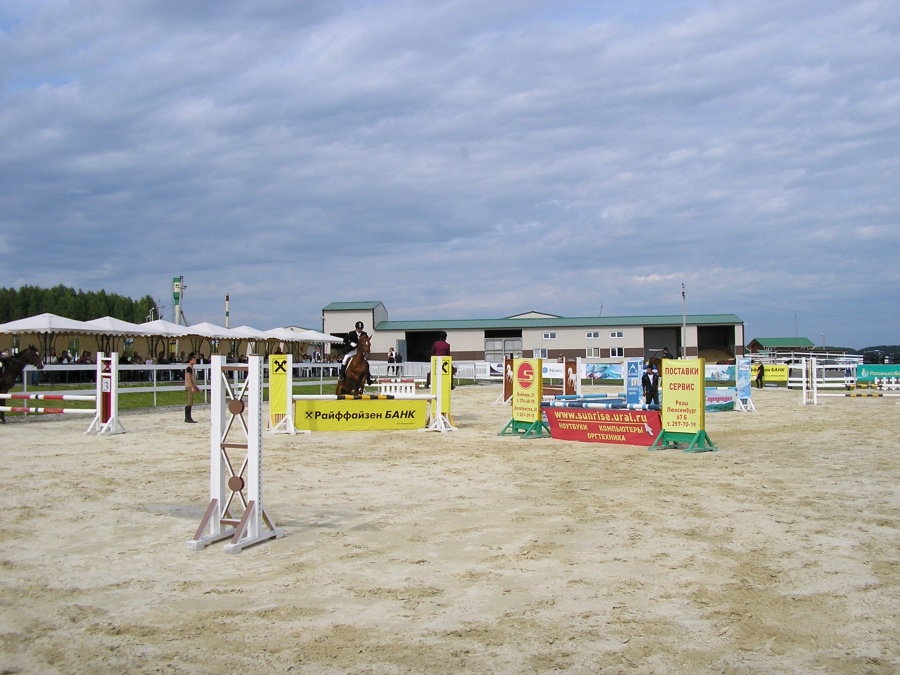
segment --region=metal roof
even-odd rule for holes
[[[811,348],[815,346],[813,342],[807,338],[793,337],[791,338],[754,338],[750,343],[757,343],[763,348]]]
[[[372,310],[382,304],[380,301],[360,301],[358,302],[335,302],[331,303],[324,308],[323,311],[351,311]]]
[[[610,327],[646,326],[651,327],[680,327],[685,320],[688,325],[700,326],[705,325],[727,325],[742,324],[743,320],[733,314],[690,314],[685,317],[679,314],[672,315],[586,317],[565,318],[561,317],[478,319],[395,321],[384,321],[375,326],[375,330],[384,331],[472,330],[483,330],[529,328],[535,329],[550,328]],[[334,303],[342,305],[358,304],[360,303]]]

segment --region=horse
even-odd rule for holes
[[[10,356],[2,357],[2,368],[0,368],[0,394],[7,394],[15,385],[17,380],[22,373],[26,365],[31,365],[40,370],[45,366],[40,357],[38,350],[31,344],[28,348],[23,350],[16,354]],[[5,413],[0,410],[0,423],[6,424]],[[7,399],[0,399],[4,401]]]
[[[660,374],[660,382],[662,379],[662,361],[665,359],[675,359],[676,357],[670,354],[667,347],[666,347],[661,350],[655,350],[652,355],[647,361],[648,364]]]
[[[346,365],[344,380],[338,380],[336,388],[336,395],[340,396],[347,395],[363,395],[365,385],[371,380],[369,365],[367,357],[371,349],[370,337],[364,333],[359,339],[355,354]]]

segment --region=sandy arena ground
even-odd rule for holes
[[[711,413],[706,426],[719,453],[649,452],[644,448],[496,436],[509,419],[510,408],[493,405],[500,386],[458,387],[452,400],[457,433],[393,432],[264,437],[264,493],[268,510],[286,535],[231,556],[218,543],[196,552],[187,548],[208,502],[209,408],[195,407],[196,426],[180,422],[180,408],[124,415],[125,435],[99,438],[82,434],[90,420],[80,417],[33,418],[0,427],[5,480],[0,535],[0,673],[530,673],[900,673],[900,462],[897,445],[900,399],[828,399],[817,407],[801,407],[799,392],[753,390],[758,413]]]

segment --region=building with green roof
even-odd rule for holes
[[[406,361],[426,361],[430,359],[431,345],[445,331],[455,359],[497,362],[509,355],[553,359],[584,357],[618,358],[658,356],[665,347],[675,356],[702,357],[714,362],[744,355],[744,323],[735,314],[704,314],[589,317],[564,317],[535,310],[507,317],[488,319],[390,320],[385,305],[381,301],[332,302],[322,310],[323,332],[338,335],[352,331],[356,321],[362,321],[372,338],[372,359],[384,359],[390,347],[394,347]]]
[[[815,344],[807,338],[796,337],[788,338],[779,337],[777,338],[755,338],[748,344],[748,348],[751,353],[758,353],[764,351],[797,351],[812,350],[815,348]]]

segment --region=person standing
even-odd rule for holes
[[[441,331],[438,335],[438,339],[433,344],[431,351],[431,356],[450,356],[450,346],[447,340],[447,332]],[[426,378],[426,387],[431,387],[431,374],[430,370]],[[455,385],[451,385],[451,389],[456,387]]]
[[[387,369],[387,373],[389,377],[394,373],[394,367],[393,365],[396,361],[396,353],[394,347],[390,347],[387,356],[387,362],[388,364]]]
[[[196,383],[194,368],[198,359],[192,352],[187,358],[187,364],[184,371],[184,377],[186,393],[186,404],[184,412],[185,416],[184,421],[187,423],[197,423],[192,418],[191,412],[195,393],[199,392],[200,390]]]
[[[433,344],[431,352],[431,356],[450,356],[450,346],[447,341],[447,333],[442,331],[438,335],[438,339]]]
[[[652,404],[659,405],[659,374],[652,368],[650,364],[646,365],[645,373],[642,378],[642,387],[645,398],[645,404],[649,405]]]
[[[755,380],[757,388],[763,388],[764,370],[764,366],[762,362],[759,362],[757,372]]]

